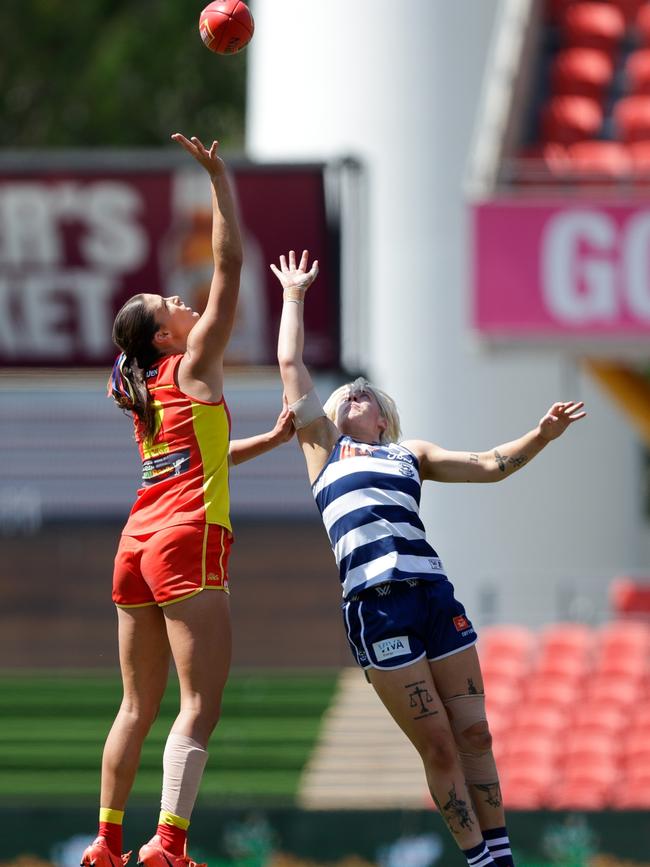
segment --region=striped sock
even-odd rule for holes
[[[107,808],[100,808],[99,815],[99,827],[98,836],[104,837],[111,852],[116,855],[120,856],[122,852],[123,839],[122,826],[124,811],[120,811]]]
[[[469,866],[471,867],[494,867],[495,863],[485,842],[483,842],[468,850],[462,850]]]
[[[491,854],[498,867],[514,867],[514,861],[512,855],[509,839],[506,826],[498,828],[483,831],[484,838]]]
[[[160,838],[164,849],[173,854],[182,856],[184,854],[189,824],[189,820],[184,819],[166,811],[161,811],[156,833]]]

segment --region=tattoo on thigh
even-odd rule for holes
[[[443,808],[442,813],[452,833],[459,834],[462,829],[470,829],[474,823],[471,816],[467,802],[457,797],[455,785],[454,784],[449,792],[449,799]]]
[[[472,678],[468,678],[468,694],[473,695],[479,694],[479,692],[474,683]]]
[[[424,684],[423,680],[406,685],[406,689],[411,690],[409,693],[409,706],[417,711],[413,719],[419,719],[438,714],[438,711],[431,708],[430,706],[433,701],[433,698]]]
[[[499,781],[491,784],[474,784],[474,788],[485,794],[485,801],[488,805],[496,808],[502,806],[502,796]]]

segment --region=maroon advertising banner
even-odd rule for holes
[[[212,274],[210,193],[206,175],[195,169],[107,170],[4,172],[0,166],[0,367],[46,366],[107,366],[117,353],[110,336],[115,311],[131,296],[142,291],[167,295],[178,294],[192,307],[202,311]],[[306,341],[309,363],[318,368],[333,368],[339,365],[338,242],[335,214],[327,213],[323,165],[277,167],[242,164],[231,171],[244,237],[245,257],[237,319],[225,363],[233,365],[274,364],[282,292],[268,265],[290,249],[308,249],[320,262],[320,276],[306,313]]]

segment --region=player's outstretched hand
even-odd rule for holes
[[[283,396],[283,406],[275,425],[271,433],[271,440],[277,445],[284,443],[290,440],[295,433],[294,420],[294,413],[289,408],[286,396]]]
[[[273,263],[269,266],[278,279],[284,290],[289,289],[295,289],[306,291],[316,278],[318,274],[318,262],[316,259],[308,269],[309,259],[309,254],[307,250],[303,250],[299,264],[296,267],[296,258],[295,251],[291,250],[288,257],[288,265],[287,258],[283,255],[280,256],[280,270]]]
[[[186,138],[183,134],[175,133],[170,137],[178,143],[208,172],[211,177],[215,177],[225,172],[225,165],[222,160],[218,155],[218,142],[214,140],[208,150],[197,137]]]
[[[539,426],[540,433],[543,438],[550,441],[557,438],[566,431],[571,424],[585,417],[587,412],[581,411],[584,404],[583,402],[555,402],[540,421]]]

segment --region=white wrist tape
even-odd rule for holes
[[[325,414],[323,407],[313,387],[309,392],[301,397],[294,403],[289,405],[289,409],[294,413],[294,427],[298,430],[307,426],[317,419],[326,415]]]

